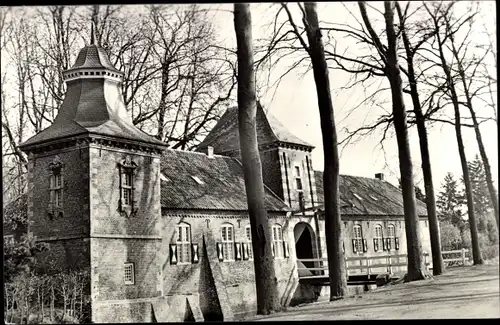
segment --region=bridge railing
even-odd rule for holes
[[[407,254],[389,255],[373,256],[358,256],[345,258],[347,276],[354,275],[368,275],[384,273],[386,272],[393,273],[393,268],[402,267],[407,267]],[[458,263],[464,265],[470,260],[467,254],[470,250],[466,249],[460,249],[462,250],[442,251],[444,262],[449,264],[452,263]],[[299,262],[315,262],[315,267],[298,267],[297,271],[328,271],[327,258],[306,259],[298,259]],[[429,253],[424,253],[426,267],[430,265]],[[307,277],[321,277],[325,275],[312,274],[314,275],[307,275]]]

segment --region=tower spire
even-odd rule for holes
[[[94,22],[92,19],[91,24],[91,30],[90,41],[90,45],[95,45],[95,35],[94,26]]]

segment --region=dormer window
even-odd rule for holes
[[[120,190],[119,211],[126,214],[128,216],[136,212],[136,208],[134,204],[134,180],[135,172],[137,165],[131,160],[130,156],[126,156],[126,158],[123,162],[118,164],[120,177],[119,182],[120,186]]]

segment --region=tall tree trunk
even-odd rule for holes
[[[440,233],[439,228],[436,207],[435,197],[432,174],[427,134],[424,117],[422,111],[417,85],[414,68],[414,64],[413,60],[415,51],[411,47],[403,23],[403,15],[399,5],[396,1],[396,7],[401,24],[402,36],[405,49],[407,55],[408,69],[408,76],[413,107],[415,114],[419,141],[426,198],[426,205],[429,222],[429,230],[431,245],[433,268],[433,275],[439,275],[443,273],[444,269],[444,264],[441,249]]]
[[[483,264],[483,262],[479,246],[478,235],[473,204],[473,197],[465,151],[462,137],[460,111],[458,99],[454,82],[452,77],[450,68],[446,60],[443,49],[444,43],[440,36],[438,23],[436,18],[433,16],[435,27],[438,31],[436,35],[441,63],[441,65],[445,74],[447,87],[450,93],[455,115],[454,119],[455,123],[455,130],[461,165],[465,186],[465,190],[467,202],[468,218],[471,235],[472,249],[474,265]]]
[[[347,281],[345,271],[345,262],[342,247],[343,242],[341,216],[339,202],[339,158],[337,144],[338,144],[330,88],[328,71],[316,7],[316,2],[304,3],[307,26],[307,34],[309,45],[309,54],[311,58],[317,94],[318,106],[320,114],[324,156],[324,180],[325,227],[330,287],[330,300],[343,298],[347,291]]]
[[[467,80],[464,69],[454,42],[454,38],[452,34],[450,37],[452,47],[452,51],[454,56],[457,61],[459,75],[463,85],[466,98],[467,104],[473,123],[476,138],[480,154],[485,172],[486,179],[492,207],[493,208],[497,224],[497,229],[500,229],[499,222],[499,212],[497,194],[493,184],[493,181],[491,172],[491,168],[485,149],[476,115],[472,105],[472,100],[469,89],[467,86]]]
[[[251,16],[249,4],[243,3],[234,3],[234,25],[237,43],[238,73],[238,115],[240,146],[244,175],[252,237],[252,245],[254,253],[254,260],[257,300],[257,314],[268,314],[272,311],[278,309],[277,280],[275,276],[269,225],[266,208],[264,202],[264,191],[261,162],[258,147],[256,129],[256,106],[255,81],[253,67],[254,62],[253,53],[251,22]]]
[[[401,174],[401,184],[403,196],[405,219],[406,235],[408,251],[408,271],[406,281],[423,280],[426,276],[426,268],[423,257],[420,236],[420,227],[416,207],[416,201],[414,189],[413,174],[413,168],[410,151],[407,127],[407,116],[403,99],[402,82],[398,61],[397,50],[397,37],[394,28],[394,1],[384,1],[386,29],[388,42],[387,57],[387,64],[386,69],[391,88],[393,109],[394,123],[398,146],[400,172]]]

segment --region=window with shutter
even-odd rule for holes
[[[376,252],[382,249],[382,226],[380,225],[376,225],[375,228],[374,243],[374,251]]]
[[[354,231],[353,245],[353,249],[354,253],[362,253],[363,251],[363,244],[362,229],[360,225],[355,225],[353,229]]]
[[[253,260],[253,253],[252,240],[251,231],[251,227],[252,226],[248,225],[245,227],[246,243],[247,241],[246,250],[248,255],[248,259]]]
[[[389,224],[387,230],[388,228],[388,236],[387,249],[390,250],[395,249],[396,244],[395,243],[395,227],[393,224]]]
[[[176,240],[178,259],[178,264],[187,264],[191,263],[191,238],[190,225],[186,223],[182,223],[177,225],[176,230]]]
[[[274,249],[275,254],[275,258],[284,258],[284,249],[283,242],[282,227],[277,224],[272,226],[272,242]]]
[[[234,233],[233,226],[230,224],[224,224],[221,229],[222,246],[222,250],[223,260],[226,261],[234,261]]]

